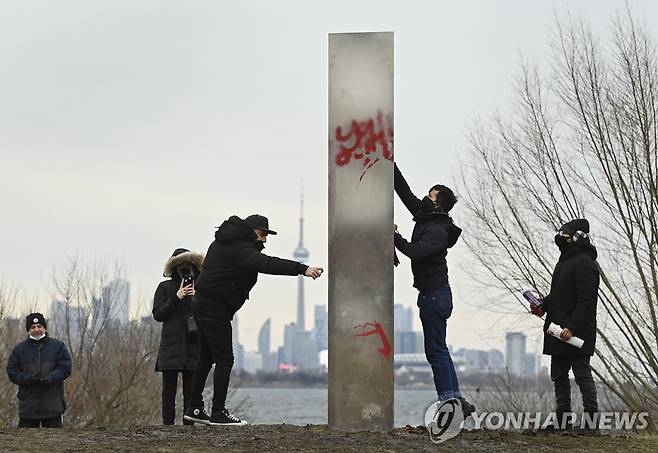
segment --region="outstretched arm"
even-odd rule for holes
[[[394,165],[394,189],[400,199],[412,215],[415,215],[419,208],[421,201],[414,195],[402,174],[395,163]]]
[[[244,270],[255,271],[262,273],[274,275],[288,275],[292,276],[299,275],[304,275],[308,267],[307,265],[294,261],[266,255],[255,250],[251,249],[243,249],[239,254],[237,258],[237,263],[238,267]]]

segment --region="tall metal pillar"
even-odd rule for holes
[[[329,34],[329,274],[329,392],[328,419],[330,428],[345,431],[385,431],[393,428],[394,387],[393,382],[393,159],[394,41],[392,32]]]

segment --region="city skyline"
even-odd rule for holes
[[[204,253],[213,238],[215,227],[230,216],[263,213],[280,235],[269,238],[265,253],[288,258],[298,244],[299,178],[305,178],[304,246],[313,251],[313,265],[327,266],[327,33],[388,30],[395,32],[395,158],[415,192],[423,193],[435,183],[460,186],[460,157],[468,147],[468,133],[477,119],[508,107],[515,95],[510,87],[522,58],[545,69],[553,58],[549,39],[556,17],[572,10],[591,24],[595,34],[609,38],[609,20],[622,5],[619,1],[603,0],[528,2],[511,0],[502,6],[491,2],[353,2],[269,4],[168,3],[156,12],[148,1],[116,2],[111,7],[69,0],[53,3],[24,0],[0,16],[0,50],[4,63],[0,78],[0,150],[5,177],[0,182],[0,192],[12,220],[3,223],[2,233],[8,240],[0,267],[0,279],[23,290],[17,313],[33,308],[46,310],[52,298],[51,272],[68,256],[77,255],[90,261],[102,256],[124,264],[124,277],[131,282],[131,318],[146,316],[165,261],[178,246]],[[493,301],[510,295],[480,285],[466,271],[476,266],[461,239],[448,255],[455,304],[447,341],[472,348],[504,347],[506,331],[522,331],[528,335],[528,349],[539,350],[542,340],[541,323],[524,312],[502,312]],[[285,324],[296,317],[295,289],[298,279],[262,276],[241,311],[243,344],[254,350],[260,325],[271,316],[273,341],[282,341]],[[416,296],[408,261],[403,257],[395,272],[395,302],[414,308]],[[651,32],[658,30],[658,3],[630,0],[631,9],[646,21]],[[326,303],[327,281],[324,277],[304,287],[306,306]],[[396,198],[394,222],[408,238],[414,223]],[[468,222],[458,204],[453,211],[456,224],[467,228]],[[39,253],[36,258],[25,253],[26,242]],[[170,184],[175,180],[194,180],[186,187]],[[248,33],[243,24],[251,23],[259,34]],[[306,311],[303,322],[308,326],[312,315]],[[548,288],[522,288],[545,292]]]

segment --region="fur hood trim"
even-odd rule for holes
[[[163,276],[167,277],[171,277],[176,267],[183,266],[183,265],[191,267],[195,270],[196,276],[200,273],[204,259],[204,255],[194,252],[185,252],[176,256],[172,256],[165,264]]]

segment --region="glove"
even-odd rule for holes
[[[29,387],[32,386],[36,386],[41,384],[41,380],[43,380],[38,376],[34,375],[30,375],[27,379],[25,385]]]

